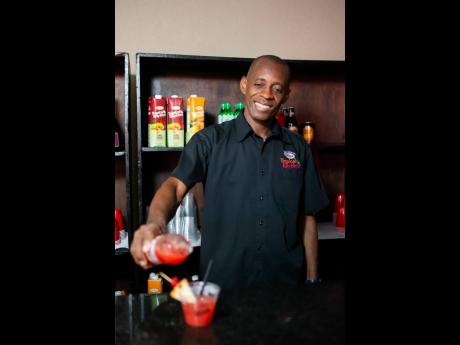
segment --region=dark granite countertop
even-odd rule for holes
[[[224,345],[269,344],[290,345],[299,344],[324,345],[345,344],[345,282],[325,282],[320,285],[281,289],[222,290],[217,304],[213,322],[210,326],[201,328],[190,327],[185,324],[180,303],[164,294],[158,295],[147,295],[143,294],[115,297],[115,345],[169,344],[192,345],[198,344],[211,345]]]

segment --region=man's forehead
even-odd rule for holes
[[[288,69],[283,65],[274,61],[272,61],[269,59],[261,59],[255,62],[255,63],[250,70],[248,74],[248,77],[259,78],[263,78],[261,75],[262,72],[266,72],[266,68],[271,68],[268,70],[275,72],[279,72],[283,74],[285,77],[288,73]]]

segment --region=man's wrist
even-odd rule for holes
[[[149,222],[145,224],[155,237],[166,233],[165,229],[166,228],[161,225],[155,222]]]

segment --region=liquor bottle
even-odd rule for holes
[[[286,122],[286,128],[287,128],[293,132],[298,133],[298,126],[297,121],[295,116],[294,107],[289,107],[287,113]]]
[[[314,133],[315,127],[313,123],[309,121],[305,122],[301,125],[301,132],[305,141],[310,144],[313,142],[314,138]]]

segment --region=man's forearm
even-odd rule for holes
[[[313,215],[308,215],[304,217],[303,225],[304,223],[303,232],[303,241],[305,249],[306,263],[306,279],[318,279],[318,234],[316,220]]]
[[[149,213],[147,219],[147,223],[155,223],[164,229],[169,221],[173,216],[185,193],[185,185],[179,186],[177,182],[178,180],[174,181],[174,180],[169,179],[164,182],[156,193],[153,199],[149,208]]]

